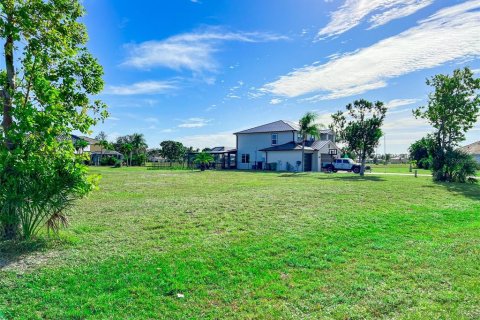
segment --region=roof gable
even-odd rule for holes
[[[298,129],[298,125],[289,121],[279,120],[277,121],[262,125],[235,133],[236,134],[242,134],[261,133],[278,132],[293,131],[297,131]]]
[[[459,149],[469,154],[480,154],[480,141],[478,141],[468,145],[461,148]]]

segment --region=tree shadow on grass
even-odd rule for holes
[[[38,239],[27,241],[0,241],[0,270],[12,264],[17,262],[24,257],[36,252],[42,251],[49,247],[49,242],[45,239]]]
[[[298,178],[311,177],[311,175],[309,173],[305,172],[294,173],[290,172],[286,172],[278,175],[278,177],[291,178]]]
[[[480,185],[477,183],[459,183],[439,182],[435,182],[433,186],[424,186],[429,187],[440,186],[446,189],[450,192],[454,194],[463,196],[469,198],[473,200],[480,201]]]
[[[366,175],[362,177],[363,176],[357,175],[341,175],[327,174],[324,176],[319,177],[319,179],[326,180],[347,181],[364,181],[381,182],[385,181],[385,179],[381,177],[372,175]]]

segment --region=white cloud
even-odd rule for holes
[[[197,72],[206,71],[214,71],[217,67],[217,62],[214,57],[214,53],[220,50],[220,45],[225,42],[229,41],[246,42],[262,42],[284,40],[288,38],[271,33],[253,32],[231,32],[225,31],[220,28],[211,27],[201,31],[176,35],[160,41],[149,41],[138,44],[131,44],[126,46],[128,53],[128,58],[124,61],[122,65],[129,66],[142,69],[156,67],[165,67],[176,70],[185,69]]]
[[[176,89],[176,86],[172,82],[164,81],[143,81],[145,82],[140,82],[128,85],[111,86],[107,87],[106,92],[107,94],[118,95],[128,95],[151,94],[160,94]]]
[[[177,126],[179,127],[182,128],[198,128],[206,126],[211,120],[210,119],[198,118],[190,118],[185,120],[181,120],[183,123]]]
[[[144,119],[145,122],[152,123],[159,123],[159,120],[157,118],[153,117],[148,117]]]
[[[370,19],[370,28],[378,27],[391,21],[397,19],[410,15],[423,8],[431,4],[434,0],[346,0],[344,4],[336,11],[331,14],[331,21],[323,28],[319,31],[318,36],[320,38],[335,36],[345,32],[360,24],[369,14],[374,14]]]
[[[206,147],[225,146],[230,147],[234,147],[236,144],[235,135],[234,137],[233,132],[223,132],[219,133],[200,135],[195,135],[189,136],[179,137],[175,139],[183,143],[184,145],[202,149]]]
[[[333,99],[358,94],[387,85],[387,80],[420,70],[439,66],[445,63],[467,58],[472,58],[480,56],[480,11],[480,0],[475,0],[439,11],[428,19],[420,21],[418,25],[399,34],[383,40],[371,46],[331,60],[323,65],[313,65],[301,68],[281,77],[276,81],[266,84],[262,90],[281,96],[295,97],[311,93],[320,93],[316,96],[308,99],[313,100]]]
[[[283,100],[281,99],[275,98],[270,100],[270,104],[275,105],[280,104]]]
[[[120,118],[111,116],[110,115],[107,119],[107,120],[118,121],[120,120]]]
[[[421,101],[421,99],[393,99],[384,104],[387,108],[389,110],[403,106],[410,105],[411,105],[417,102]]]

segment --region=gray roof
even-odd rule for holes
[[[234,133],[237,134],[242,134],[261,133],[276,132],[293,131],[297,131],[298,129],[298,125],[289,121],[279,120],[274,122],[266,124],[245,130],[238,132]]]
[[[236,150],[236,148],[234,147],[228,147],[223,146],[219,147],[215,147],[213,148],[209,151],[207,151],[207,153],[216,154],[216,153],[220,153],[235,152]]]
[[[95,139],[85,136],[80,136],[79,138],[89,143],[90,145],[95,144],[99,144],[99,141]]]
[[[480,154],[480,141],[478,141],[468,145],[461,148],[459,149],[469,154]]]
[[[259,150],[260,151],[291,151],[302,150],[302,143],[298,142],[294,142],[292,141],[290,142],[285,144],[274,146],[267,148]],[[319,150],[324,147],[328,144],[332,144],[335,148],[337,148],[336,144],[333,142],[328,140],[324,141],[321,141],[317,140],[315,141],[310,141],[306,142],[305,150],[308,151],[314,151]]]
[[[102,151],[95,151],[91,152],[92,155],[96,154],[101,155],[122,155],[123,157],[123,154],[116,151],[108,150],[104,150]]]
[[[298,131],[299,127],[298,123],[292,121],[284,120],[279,120],[274,122],[262,125],[235,133],[236,134],[241,134],[262,133],[277,132],[294,131]],[[334,134],[330,129],[321,129],[318,133],[327,133]]]
[[[289,151],[302,150],[302,145],[301,143],[297,143],[292,141],[293,142],[290,142],[285,144],[274,146],[267,148],[259,150],[260,151]],[[310,151],[314,151],[314,149],[306,145],[305,150]]]

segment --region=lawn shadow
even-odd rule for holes
[[[446,189],[450,192],[455,194],[464,196],[469,198],[473,200],[480,201],[480,185],[477,183],[462,183],[442,182],[437,182],[433,183],[437,186],[440,186]]]
[[[319,179],[335,180],[340,181],[365,181],[382,182],[386,180],[382,177],[371,175],[359,176],[361,175],[345,175],[341,174],[341,175],[330,174],[326,174],[324,175],[319,177]]]
[[[286,172],[278,175],[278,177],[295,178],[310,177],[308,176],[312,176],[308,174],[310,173],[305,172],[301,172],[297,173],[293,172]]]
[[[0,241],[0,270],[23,259],[24,257],[32,254],[38,252],[43,251],[49,246],[49,242],[45,239],[34,239],[36,240],[24,241],[16,241],[12,240],[6,241]]]

